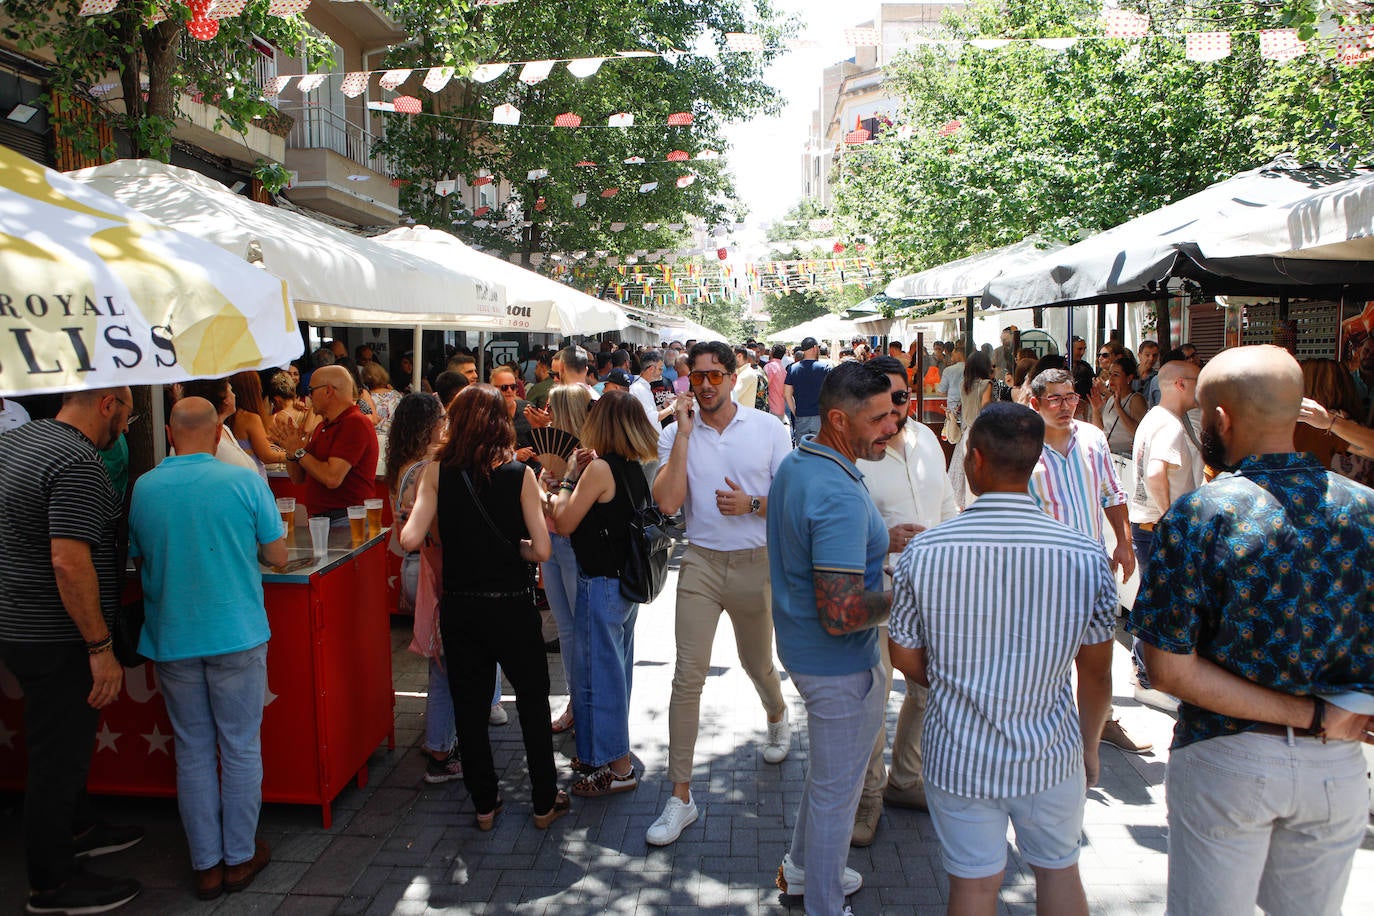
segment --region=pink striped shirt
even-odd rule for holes
[[[1102,431],[1090,423],[1073,420],[1066,455],[1046,443],[1029,484],[1029,493],[1041,509],[1054,518],[1101,543],[1105,543],[1103,509],[1127,503],[1124,489],[1113,465],[1107,439]]]

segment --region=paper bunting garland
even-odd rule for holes
[[[1149,17],[1130,11],[1119,9],[1105,10],[1102,16],[1102,23],[1105,36],[1109,38],[1137,38],[1146,36],[1149,31],[1150,21]]]
[[[454,67],[434,67],[429,70],[422,83],[425,89],[433,93],[441,91],[450,81],[454,73]]]
[[[848,145],[856,145],[868,142],[871,138],[871,132],[865,129],[860,128],[847,132],[843,138],[843,142]]]
[[[469,183],[469,187],[478,187],[493,183],[493,177],[489,175],[480,175],[473,178]]]
[[[269,15],[284,16],[302,13],[310,6],[311,0],[271,0],[268,10]]]
[[[231,18],[241,14],[246,6],[247,0],[217,0],[213,7],[209,13],[209,18],[218,19]]]
[[[595,168],[597,164],[594,162],[586,160],[582,160],[575,164],[575,167],[590,168]]]
[[[291,76],[277,76],[272,78],[265,84],[263,92],[265,97],[272,98],[279,96],[291,80]]]
[[[614,197],[618,194],[619,188],[614,187],[605,189],[600,194],[601,197],[607,199]]]
[[[1357,65],[1374,59],[1374,26],[1364,25],[1344,25],[1337,28],[1338,42],[1336,54],[1341,63],[1348,65]]]
[[[392,100],[395,110],[399,113],[412,115],[421,113],[422,107],[421,101],[416,97],[401,95]]]
[[[635,119],[633,114],[625,113],[617,113],[608,118],[608,126],[627,128],[633,126]]]
[[[639,187],[639,194],[645,194],[650,193],[658,189],[658,182],[656,181],[643,183]]]
[[[706,149],[697,154],[695,158],[698,160],[712,160],[719,159],[720,153],[714,150]]]
[[[327,74],[309,74],[300,77],[297,86],[298,90],[303,94],[313,91],[323,84]]]
[[[489,214],[491,210],[491,206],[482,206],[473,211],[473,215],[477,217],[481,217]]]
[[[696,179],[695,175],[690,174],[681,176],[676,179],[676,185],[679,189],[687,187],[694,183]]]
[[[435,182],[435,193],[441,197],[446,197],[454,193],[457,189],[457,184],[456,180],[448,179]]]
[[[113,11],[117,5],[117,0],[83,0],[81,7],[79,9],[79,15],[88,16],[105,14]]]
[[[675,150],[667,154],[665,161],[671,162],[686,161],[690,160],[691,156],[687,152],[680,150]]]
[[[833,231],[834,227],[834,221],[830,218],[815,218],[808,221],[808,228],[810,232],[820,233]]]
[[[948,137],[959,131],[962,126],[961,121],[955,119],[946,122],[939,128],[937,132],[940,137]]]
[[[507,125],[516,125],[520,124],[521,114],[520,110],[509,104],[503,104],[495,109],[493,113],[493,123]]]
[[[616,233],[623,231],[626,227],[626,223],[622,222],[612,222],[609,226],[610,231]]]
[[[878,30],[874,28],[847,28],[842,31],[844,44],[856,47],[877,47],[882,45],[881,36]]]
[[[572,201],[574,208],[579,208],[585,205],[587,198],[587,194],[582,192],[573,194]]]
[[[1212,62],[1226,58],[1231,54],[1231,37],[1229,33],[1219,32],[1217,33],[1191,33],[1185,36],[1185,55],[1186,59],[1197,62]]]
[[[726,33],[725,37],[727,48],[735,52],[756,52],[764,50],[763,40],[760,35],[745,33]]]
[[[201,41],[209,41],[217,36],[219,29],[219,20],[208,18],[193,18],[187,22],[187,32],[194,38]]]
[[[520,82],[530,85],[535,85],[545,80],[549,75],[555,62],[550,60],[527,62],[523,67],[518,78]]]
[[[345,76],[340,89],[341,93],[347,98],[355,98],[365,92],[368,86],[369,74],[365,72],[349,72]]]
[[[658,223],[649,222],[644,224],[642,228],[646,231],[650,231],[651,232],[656,230],[660,227]]]
[[[567,68],[574,77],[585,78],[594,75],[600,68],[606,58],[596,57],[571,60],[567,64]]]
[[[549,173],[548,169],[540,168],[541,169],[528,170],[526,180],[528,181],[537,181],[548,177]]]
[[[410,77],[412,69],[401,68],[403,69],[394,69],[386,71],[379,80],[379,84],[382,89],[390,91],[396,89]]]
[[[1296,29],[1270,29],[1260,31],[1260,56],[1265,59],[1286,63],[1306,54],[1306,44],[1298,38]]]
[[[537,200],[533,208],[537,211],[543,211],[547,208],[546,198],[541,196]]]
[[[556,116],[554,120],[554,127],[574,128],[581,126],[582,120],[579,115],[572,113],[564,113]]]
[[[629,165],[638,164],[642,164],[646,162],[645,158],[640,156],[632,156],[625,159],[623,163]]]
[[[484,83],[490,82],[498,78],[506,72],[510,65],[508,64],[484,64],[477,67],[474,71],[471,77],[475,82]]]
[[[667,119],[668,126],[690,126],[693,122],[693,115],[688,112],[671,113]]]

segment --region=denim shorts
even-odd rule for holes
[[[926,783],[926,795],[930,813],[940,844],[944,868],[952,876],[969,879],[990,877],[1003,872],[1006,864],[1006,833],[1009,820],[1014,827],[1017,845],[1026,862],[1035,867],[1050,869],[1067,868],[1078,861],[1085,802],[1086,785],[1083,769],[1077,769],[1066,778],[1046,790],[1019,797],[999,799],[978,799],[950,794],[931,784]]]

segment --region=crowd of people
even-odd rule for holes
[[[1112,715],[1111,658],[1119,621],[1118,583],[1140,569],[1141,590],[1124,626],[1135,638],[1136,697],[1178,717],[1169,763],[1170,913],[1337,912],[1368,817],[1363,755],[1374,710],[1374,493],[1358,480],[1373,449],[1374,340],[1361,344],[1355,364],[1297,360],[1277,347],[1234,347],[1204,365],[1196,349],[1104,343],[1091,366],[1077,337],[1066,356],[1023,350],[1014,326],[995,348],[936,342],[931,352],[855,340],[836,355],[810,337],[797,348],[712,341],[536,351],[481,378],[473,356],[454,352],[413,391],[396,391],[368,348],[322,347],[308,368],[181,384],[168,417],[169,458],[128,486],[107,458],[134,417],[129,388],[69,394],[56,418],[14,423],[16,403],[0,401],[0,546],[26,579],[0,578],[0,654],[25,689],[29,765],[24,831],[33,912],[105,912],[133,899],[137,881],[91,875],[73,862],[137,844],[141,830],[96,822],[83,792],[100,711],[119,693],[122,669],[111,653],[123,544],[140,565],[147,612],[138,649],[155,664],[175,733],[178,793],[198,896],[243,890],[271,860],[256,832],[263,774],[258,740],[269,638],[258,563],[281,564],[287,543],[264,473],[279,464],[304,490],[309,513],[337,519],[374,492],[380,458],[393,509],[404,608],[414,615],[412,650],[429,660],[425,782],[464,781],[478,831],[491,831],[506,809],[487,730],[503,721],[502,676],[514,691],[537,829],[549,829],[574,803],[634,791],[642,780],[629,727],[638,607],[623,588],[643,508],[681,515],[686,538],[674,595],[676,656],[667,716],[669,800],[644,837],[654,847],[674,844],[701,815],[693,780],[702,695],[720,615],[730,617],[740,662],[759,698],[760,758],[775,766],[790,756],[793,728],[774,652],[802,700],[808,738],[805,786],[775,883],[814,914],[838,916],[864,877],[846,865],[849,848],[873,843],[886,804],[930,813],[957,914],[995,913],[1009,822],[1036,879],[1042,912],[1087,913],[1077,862],[1086,792],[1099,780],[1101,741],[1135,754],[1150,751]],[[943,431],[911,415],[917,385],[946,400]],[[561,653],[569,701],[553,715],[548,654]],[[572,732],[571,781],[561,789],[553,736]],[[896,670],[906,682],[894,734],[883,727]],[[546,640],[544,605],[558,633]]]

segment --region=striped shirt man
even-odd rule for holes
[[[1066,453],[1061,453],[1047,442],[1029,484],[1029,493],[1043,512],[1104,545],[1104,509],[1126,504],[1127,497],[1111,459],[1111,454],[1105,434],[1093,424],[1073,420]]]
[[[1101,546],[1042,513],[1028,495],[988,492],[957,517],[915,537],[895,567],[890,639],[908,649],[925,649],[929,691],[922,745],[925,781],[949,793],[970,798],[1010,798],[1038,792],[1058,784],[1083,767],[1083,739],[1069,678],[1080,647],[1109,641],[1115,633],[1116,584]]]

